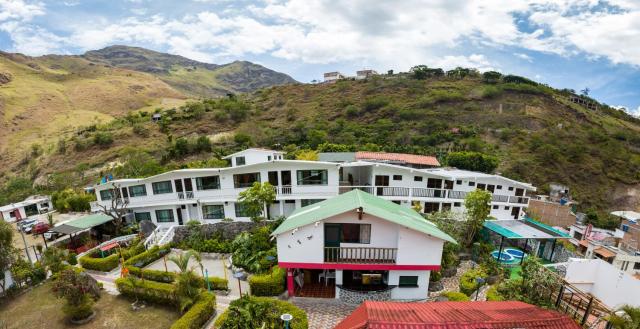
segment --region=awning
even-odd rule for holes
[[[71,234],[91,228],[108,222],[113,220],[113,217],[103,214],[93,214],[86,216],[69,221],[61,225],[55,226],[50,230],[62,234]]]
[[[603,247],[601,247],[594,250],[595,253],[598,254],[604,258],[610,258],[615,256],[616,254],[613,252]]]
[[[588,241],[586,240],[580,240],[579,243],[579,245],[584,246],[582,247],[587,247],[588,249]]]
[[[119,245],[117,242],[113,242],[108,244],[107,244],[101,247],[100,248],[101,251],[106,251],[111,249]]]
[[[72,226],[64,224],[56,226],[50,229],[50,230],[58,233],[68,235],[84,230],[84,229],[79,228]]]

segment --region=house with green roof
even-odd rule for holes
[[[430,273],[440,267],[443,246],[445,242],[456,243],[456,241],[412,209],[359,190],[354,190],[324,201],[301,208],[292,213],[273,233],[277,240],[279,266],[287,269],[287,283],[289,295],[294,296],[338,298],[351,303],[358,303],[363,300],[419,300],[427,298]]]

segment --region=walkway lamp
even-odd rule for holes
[[[210,282],[208,278],[208,269],[205,269],[205,279],[207,284],[207,288],[209,293],[211,292],[210,283]]]
[[[294,317],[290,314],[287,313],[283,314],[282,314],[280,318],[285,324],[285,329],[289,329],[289,323],[293,318]]]
[[[475,301],[477,301],[478,300],[478,296],[482,287],[485,282],[485,280],[483,278],[479,277],[477,277],[476,280],[478,287],[476,291]]]
[[[240,279],[242,278],[244,274],[241,272],[235,272],[233,276],[237,279],[238,283],[240,297],[242,297],[242,292]]]

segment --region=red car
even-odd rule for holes
[[[41,234],[45,233],[49,230],[49,226],[47,223],[39,222],[34,226],[32,230],[33,234]]]

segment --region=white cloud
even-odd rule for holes
[[[530,56],[526,54],[522,53],[514,53],[513,55],[524,60],[529,62],[533,62],[533,58]]]
[[[28,21],[37,16],[44,14],[44,5],[38,2],[36,3],[28,3],[22,0],[0,0],[0,22],[12,20],[23,21]]]

